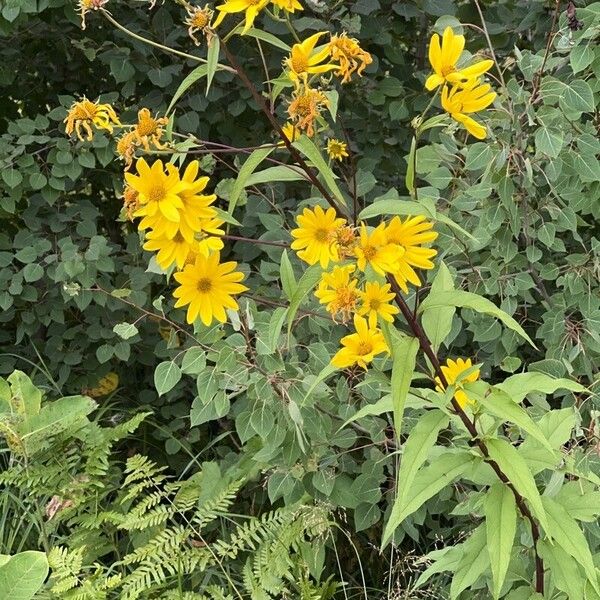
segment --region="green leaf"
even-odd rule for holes
[[[187,375],[198,375],[204,371],[206,367],[206,354],[203,348],[199,347],[192,347],[186,351],[182,359],[181,372]]]
[[[283,290],[288,300],[291,300],[297,287],[297,283],[295,277],[292,266],[287,253],[287,250],[283,249],[280,265],[280,277]]]
[[[179,86],[172,98],[166,112],[167,116],[181,97],[190,87],[200,79],[208,75],[208,64],[202,64],[194,69],[193,71],[186,76]]]
[[[13,168],[6,168],[2,170],[2,178],[5,182],[10,188],[14,188],[20,184],[23,180],[21,173]]]
[[[521,496],[528,500],[534,515],[548,534],[548,523],[543,505],[534,479],[525,461],[513,446],[503,439],[490,439],[485,442],[489,452],[490,458],[496,462],[514,486]]]
[[[242,166],[235,181],[229,197],[228,214],[232,215],[241,194],[246,185],[247,180],[254,171],[273,150],[273,147],[255,149]]]
[[[560,129],[549,128],[545,126],[540,126],[535,133],[535,144],[538,151],[543,153],[552,158],[558,157],[562,148],[564,141],[564,134]]]
[[[580,177],[582,182],[595,182],[600,181],[600,161],[592,154],[588,154],[578,153],[574,159],[574,166]]]
[[[595,107],[593,92],[591,87],[586,81],[579,79],[572,82],[564,87],[563,93],[559,97],[559,104],[563,110],[574,112],[593,112]]]
[[[465,590],[473,585],[489,566],[489,554],[485,551],[486,541],[486,530],[484,525],[479,525],[462,545],[463,552],[451,582],[450,591],[450,599],[454,600]]]
[[[419,308],[419,312],[423,313],[428,310],[441,307],[454,306],[464,308],[468,308],[484,314],[488,314],[497,318],[509,328],[517,333],[531,344],[535,349],[536,346],[528,335],[518,323],[505,312],[498,308],[490,301],[483,297],[473,293],[460,290],[441,292],[434,295],[430,294]]]
[[[304,273],[300,279],[293,295],[290,301],[287,314],[288,327],[287,332],[288,338],[289,338],[294,319],[301,303],[309,292],[315,287],[321,276],[322,270],[320,266],[317,264],[309,267]]]
[[[600,594],[600,588],[592,555],[588,544],[584,534],[574,519],[568,515],[558,503],[548,496],[543,496],[542,500],[548,519],[548,525],[549,529],[545,527],[547,534],[552,536],[554,543],[560,547],[580,564],[587,576],[588,580],[596,591]]]
[[[338,369],[331,364],[327,364],[321,371],[314,379],[309,387],[302,400],[301,406],[305,406],[308,400],[311,396],[316,387],[326,379]]]
[[[416,144],[416,137],[412,136],[411,145],[409,153],[407,160],[407,169],[405,179],[405,185],[411,197],[415,197],[415,166]]]
[[[559,389],[564,389],[576,392],[584,392],[585,388],[580,384],[572,380],[566,379],[555,378],[540,372],[532,372],[528,373],[520,373],[507,378],[504,382],[500,383],[495,386],[505,392],[516,402],[521,402],[529,393],[536,392],[540,392],[546,394],[552,394]]]
[[[7,380],[10,385],[12,394],[11,406],[13,407],[14,412],[18,413],[25,423],[40,413],[41,406],[42,392],[36,387],[28,376],[23,372],[19,370],[15,370],[8,376]]]
[[[431,464],[423,468],[415,475],[411,487],[396,499],[384,531],[382,543],[383,547],[388,542],[396,528],[401,524],[404,519],[417,510],[428,500],[464,473],[475,459],[469,452],[457,452],[455,453],[447,453],[439,457]]]
[[[551,544],[541,539],[537,544],[537,548],[546,568],[549,572],[553,582],[556,587],[567,594],[569,598],[588,598],[584,593],[584,585],[585,581],[581,571],[576,561],[557,544]]]
[[[245,183],[244,187],[253,186],[266,183],[277,182],[307,180],[305,173],[299,170],[299,168],[292,165],[277,165],[252,174],[248,178]]]
[[[435,351],[437,351],[450,332],[452,327],[452,321],[456,310],[453,306],[430,309],[422,315],[422,325]],[[441,292],[450,291],[454,291],[454,283],[449,270],[445,263],[442,260],[439,264],[437,273],[432,283],[430,294],[435,295]]]
[[[28,454],[33,454],[43,447],[49,436],[58,434],[68,429],[80,421],[96,408],[96,403],[90,397],[78,395],[61,398],[53,402],[46,403],[38,414],[31,418],[23,430],[22,440],[26,446]]]
[[[416,363],[416,358],[419,347],[419,342],[417,338],[406,336],[400,333],[394,328],[391,329],[392,349],[392,354],[391,395],[393,408],[394,424],[397,440],[401,439],[403,417],[405,404],[412,379]]]
[[[31,600],[41,588],[48,574],[49,569],[46,556],[43,552],[29,551],[25,551],[11,557],[0,566],[0,598],[15,600]]]
[[[275,352],[280,334],[287,317],[288,309],[281,307],[277,307],[273,312],[270,319],[266,344],[269,351],[271,353]]]
[[[550,444],[537,424],[531,418],[523,408],[512,399],[509,395],[502,391],[490,388],[488,393],[478,393],[477,386],[466,383],[464,387],[469,396],[478,402],[488,413],[500,418],[503,421],[508,421],[513,423],[536,439],[545,447],[552,452],[553,450]]]
[[[344,198],[337,184],[332,170],[322,156],[320,151],[313,141],[304,134],[298,140],[293,143],[293,146],[306,156],[322,177],[326,186],[339,204],[345,207],[346,203]]]
[[[131,338],[138,334],[138,328],[133,324],[123,322],[118,324],[113,327],[113,332],[123,339],[126,340]]]
[[[576,74],[585,69],[594,61],[594,50],[588,45],[580,45],[573,48],[572,49],[569,56],[570,63],[574,73]]]
[[[155,387],[159,395],[160,396],[168,392],[180,381],[182,373],[178,365],[173,361],[164,361],[157,366],[154,373],[154,381]]]
[[[246,32],[245,35],[264,41],[288,53],[291,51],[291,47],[286,44],[277,37],[267,32],[253,28],[249,28]]]
[[[498,482],[491,486],[485,498],[484,505],[487,548],[491,567],[493,582],[493,592],[494,598],[498,598],[507,573],[516,531],[517,521],[517,513],[514,495],[504,483]]]
[[[207,78],[206,95],[208,95],[214,76],[218,68],[218,61],[220,49],[220,41],[218,36],[213,36],[208,47],[207,56],[207,71],[206,76]]]

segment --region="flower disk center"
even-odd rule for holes
[[[165,187],[161,184],[157,184],[151,188],[148,195],[149,202],[158,202],[164,199],[166,194]]]
[[[315,240],[319,242],[323,242],[323,243],[328,241],[329,235],[327,230],[323,228],[319,228],[318,230],[317,228],[314,234]]]
[[[198,280],[197,287],[198,291],[205,294],[211,291],[212,287],[212,283],[210,279],[208,278],[201,278]]]
[[[357,350],[357,354],[361,356],[363,356],[367,355],[371,353],[373,349],[371,343],[366,341],[361,341],[358,345]]]

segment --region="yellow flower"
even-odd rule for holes
[[[349,156],[347,149],[347,144],[339,140],[333,138],[328,140],[327,145],[327,152],[330,159],[335,160],[342,161],[344,158]]]
[[[345,368],[357,364],[365,369],[377,354],[384,352],[389,352],[388,347],[380,330],[375,328],[369,327],[366,320],[362,316],[354,315],[354,324],[357,332],[346,336],[340,341],[343,347],[336,353],[331,362],[336,368]]]
[[[341,35],[332,36],[328,47],[331,58],[339,63],[339,67],[335,74],[342,78],[342,83],[349,82],[353,73],[356,72],[360,77],[366,67],[372,63],[372,58],[370,54],[362,49],[356,39],[347,37],[347,35],[344,31]]]
[[[138,122],[133,129],[133,133],[138,144],[143,146],[146,151],[150,151],[150,143],[157,149],[163,149],[166,147],[160,143],[160,139],[163,133],[162,127],[168,124],[169,119],[165,117],[159,118],[154,118],[148,108],[142,108],[138,113]]]
[[[180,211],[184,206],[179,193],[186,188],[186,184],[180,180],[179,172],[176,166],[171,164],[166,164],[166,173],[161,160],[156,160],[151,168],[142,157],[136,163],[137,175],[130,173],[125,173],[126,182],[139,193],[139,200],[140,208],[134,213],[134,217],[153,217],[159,215],[172,222],[179,223],[180,219]]]
[[[226,319],[226,308],[237,311],[239,307],[233,296],[246,291],[247,287],[239,283],[244,277],[243,273],[236,271],[237,262],[220,263],[220,254],[216,252],[207,257],[198,254],[193,264],[186,265],[182,271],[174,274],[174,278],[180,285],[175,290],[173,295],[177,300],[175,308],[188,305],[186,318],[189,324],[194,323],[199,315],[202,322],[208,326],[215,320],[224,323]]]
[[[192,240],[192,244],[181,235],[178,231],[172,239],[163,234],[156,234],[153,230],[146,235],[147,240],[143,246],[144,249],[152,252],[157,251],[156,257],[156,261],[163,270],[167,270],[174,262],[179,269],[183,268],[190,253],[195,253],[199,252],[198,243]]]
[[[393,315],[398,314],[400,310],[389,302],[395,297],[394,293],[390,291],[390,284],[386,284],[382,285],[377,282],[367,282],[365,286],[365,292],[359,292],[362,301],[362,305],[358,312],[359,315],[367,315],[369,320],[369,324],[372,328],[376,327],[378,317],[390,323],[394,320]]]
[[[291,143],[295,141],[299,138],[301,134],[300,130],[291,123],[287,121],[282,127],[282,131],[287,140]],[[283,141],[280,141],[278,145],[285,145]]]
[[[474,80],[469,86],[462,89],[455,85],[449,92],[446,86],[442,89],[441,100],[442,107],[456,121],[462,124],[469,133],[478,139],[485,139],[487,132],[486,127],[477,122],[473,118],[468,116],[468,114],[478,112],[485,109],[492,103],[496,96],[496,92],[490,91],[491,87],[489,84],[478,85]]]
[[[281,9],[292,13],[296,10],[303,10],[302,6],[298,0],[272,0],[273,4]]]
[[[130,167],[133,161],[135,154],[135,135],[132,131],[124,133],[120,138],[117,139],[116,150],[118,157],[122,159],[125,163],[125,167],[126,169]]]
[[[378,274],[383,275],[395,272],[397,263],[402,257],[404,250],[399,246],[388,242],[385,229],[385,223],[381,223],[369,234],[364,224],[363,222],[361,229],[359,242],[355,249],[355,255],[357,259],[357,264],[360,270],[364,272],[369,264]]]
[[[258,14],[263,8],[269,4],[270,0],[226,0],[224,4],[216,7],[217,10],[220,11],[218,16],[214,23],[213,27],[216,28],[223,20],[226,14],[245,12],[245,24],[241,34],[246,34],[248,29],[252,27],[255,19]]]
[[[93,102],[84,97],[81,101],[73,103],[64,121],[66,124],[65,130],[67,135],[71,135],[74,131],[80,141],[91,141],[93,137],[93,128],[104,129],[112,133],[113,129],[113,125],[120,125],[120,122],[114,110],[110,104],[100,104],[97,102]],[[85,139],[82,134],[82,130],[87,136]]]
[[[199,31],[207,37],[207,41],[210,42],[212,35],[210,24],[213,15],[213,11],[210,9],[208,4],[202,7],[186,4],[185,9],[188,15],[184,22],[188,27],[188,34],[197,47],[200,43],[194,34]]]
[[[358,241],[355,230],[353,227],[347,225],[343,225],[338,227],[332,236],[332,241],[336,246],[340,259],[344,259],[351,256],[354,256],[354,252]]]
[[[303,209],[303,214],[298,216],[296,220],[299,227],[291,231],[291,236],[295,238],[290,247],[297,252],[298,257],[311,265],[318,263],[326,269],[330,262],[339,262],[338,250],[332,239],[338,227],[346,224],[345,219],[336,217],[336,213],[333,208],[329,208],[325,211],[320,206],[316,206],[314,210],[307,208]]]
[[[455,361],[448,359],[445,366],[440,367],[447,381],[448,385],[454,384],[462,373],[473,366],[471,359],[464,360],[459,358]],[[461,388],[461,384],[458,383],[454,398],[462,409],[468,404],[475,404]],[[464,382],[474,382],[478,380],[480,375],[480,371],[478,368],[461,381]],[[436,377],[436,390],[442,392],[446,389],[442,384],[440,379]]]
[[[350,278],[355,269],[354,265],[346,266],[335,266],[331,272],[323,273],[318,287],[314,295],[319,299],[320,303],[326,305],[326,310],[331,313],[334,319],[339,313],[342,322],[346,322],[355,311],[357,302],[359,298],[359,291],[356,289],[358,282],[355,278]]]
[[[421,281],[413,268],[425,269],[434,269],[434,264],[431,260],[438,252],[434,249],[421,247],[421,245],[431,242],[438,237],[438,233],[432,230],[433,224],[425,220],[423,216],[408,217],[403,221],[396,215],[386,227],[386,236],[389,243],[396,244],[403,248],[404,252],[397,264],[394,275],[403,292],[408,293],[407,281],[416,286],[421,286]]]
[[[451,27],[447,27],[444,32],[441,46],[438,34],[433,34],[429,48],[429,59],[434,72],[426,81],[425,88],[430,91],[447,82],[452,84],[465,85],[470,81],[478,78],[490,69],[493,64],[493,60],[484,60],[462,69],[457,69],[456,65],[464,48],[465,38],[461,35],[455,35]]]
[[[289,71],[289,76],[292,81],[296,82],[300,79],[306,82],[308,74],[314,74],[323,73],[339,67],[339,65],[330,63],[326,64],[320,64],[329,57],[329,50],[327,46],[315,53],[314,51],[316,44],[320,38],[326,32],[318,32],[300,43],[295,44],[292,48],[290,56],[284,62]]]
[[[200,221],[201,231],[196,235],[196,239],[200,238],[198,241],[198,252],[208,257],[211,252],[218,251],[224,247],[224,243],[220,237],[225,234],[224,230],[220,228],[224,221],[217,218],[210,219],[201,219]]]
[[[203,219],[213,219],[217,214],[215,210],[211,205],[216,199],[216,194],[202,194],[205,189],[209,181],[209,177],[205,176],[198,177],[200,164],[196,159],[187,166],[182,179],[186,186],[180,193],[184,208],[182,212],[182,219],[193,231],[200,231],[201,227],[200,221]]]
[[[320,116],[321,109],[328,105],[328,100],[323,92],[311,88],[306,84],[303,89],[298,89],[294,92],[292,100],[288,108],[288,113],[297,128],[306,133],[307,137],[312,137],[315,132],[314,126],[316,121]]]

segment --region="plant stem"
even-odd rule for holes
[[[496,461],[491,459],[485,442],[480,439],[475,425],[453,397],[451,403],[453,408],[472,438],[473,443],[477,446],[487,462],[502,482],[509,487],[515,498],[516,503],[521,513],[530,523],[532,534],[536,568],[536,577],[535,586],[536,592],[543,593],[544,585],[544,569],[542,560],[537,551],[537,542],[540,537],[539,528],[533,516],[524,499],[511,482]],[[438,358],[430,342],[417,317],[412,312],[402,296],[402,291],[393,277],[388,275],[388,282],[396,296],[395,300],[399,307],[410,328],[418,340],[422,350],[429,360],[444,389],[448,387],[448,382],[443,372]]]
[[[305,171],[311,182],[319,191],[327,202],[339,214],[347,218],[349,217],[342,211],[333,197],[319,180],[313,169],[309,167],[307,163],[285,135],[280,124],[270,111],[264,99],[259,93],[245,72],[231,53],[225,43],[221,39],[221,44],[228,61],[236,72],[242,82],[251,93],[255,101],[267,118],[275,131],[283,141],[295,162]]]

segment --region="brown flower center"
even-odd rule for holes
[[[327,242],[329,238],[329,234],[327,229],[321,228],[320,228],[315,231],[314,236],[315,240],[319,242]]]
[[[362,250],[366,260],[372,260],[375,256],[377,253],[377,249],[375,246],[369,245],[365,245]]]
[[[372,298],[369,303],[370,309],[376,311],[380,309],[381,305],[382,304],[380,300],[376,298]]]
[[[166,194],[166,190],[163,184],[157,184],[151,188],[147,199],[151,202],[160,202],[165,198]]]
[[[212,287],[212,283],[210,279],[208,278],[201,278],[198,280],[197,287],[198,291],[205,294],[211,291]]]

